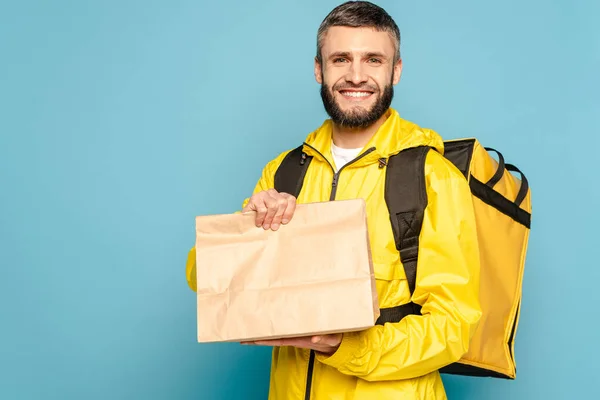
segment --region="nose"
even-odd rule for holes
[[[356,60],[351,63],[348,73],[346,77],[346,81],[351,82],[355,85],[360,85],[368,80],[364,70],[362,64],[359,60]]]

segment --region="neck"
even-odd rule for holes
[[[351,149],[362,148],[368,143],[387,118],[387,113],[380,117],[377,121],[365,128],[349,128],[333,123],[333,141],[335,145],[341,148]]]

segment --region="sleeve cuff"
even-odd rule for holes
[[[328,365],[337,369],[345,365],[354,358],[356,353],[360,346],[360,332],[349,332],[343,334],[342,340],[340,346],[334,354],[330,355],[320,353],[316,353],[317,360],[324,364]]]

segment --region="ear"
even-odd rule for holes
[[[402,59],[399,59],[394,66],[393,79],[393,84],[396,85],[400,81],[402,70]]]
[[[315,78],[318,84],[322,84],[322,68],[321,64],[318,60],[317,57],[315,57],[314,62],[314,72]]]

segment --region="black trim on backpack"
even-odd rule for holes
[[[470,173],[470,166],[473,153],[473,148],[475,143],[475,139],[465,139],[461,140],[449,141],[444,143],[444,157],[451,161],[460,171],[467,180]]]
[[[483,368],[473,366],[456,362],[441,368],[438,372],[445,374],[468,376],[477,377],[487,377],[500,378],[504,379],[513,380],[513,378],[505,374]]]
[[[469,184],[473,195],[489,205],[523,225],[529,229],[531,222],[531,214],[528,212],[522,209],[514,202],[510,201],[487,185],[476,179],[475,177],[471,176]],[[522,187],[526,186],[526,181],[523,181]]]
[[[511,357],[511,359],[514,359],[514,356],[512,346],[514,339],[516,331],[517,326],[517,322],[520,310],[521,301],[519,299],[519,303],[516,310],[515,316],[512,322],[512,327],[510,336],[508,342],[509,350]]]
[[[274,179],[274,187],[278,192],[282,192],[290,194],[297,198],[302,188],[304,179],[308,168],[313,156],[308,156],[303,151],[303,144],[291,151],[285,156],[275,174]]]

